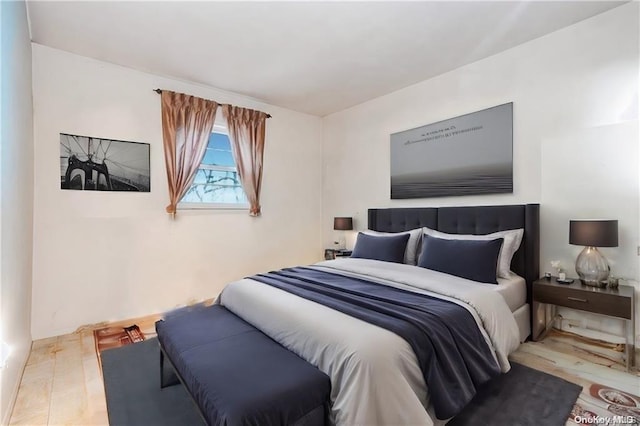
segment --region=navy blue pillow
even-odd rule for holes
[[[403,263],[407,244],[410,234],[403,234],[395,236],[379,236],[369,235],[359,232],[357,238],[356,243],[351,256],[355,258],[362,258],[399,263]]]
[[[417,265],[421,267],[479,282],[497,284],[496,273],[499,253],[504,240],[500,238],[492,240],[453,240],[437,238],[432,236],[423,235],[422,250]]]

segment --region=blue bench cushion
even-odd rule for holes
[[[292,425],[319,407],[328,408],[330,393],[330,378],[315,367],[282,346],[223,307],[216,305],[173,315],[156,323],[159,342],[200,409],[209,425]]]

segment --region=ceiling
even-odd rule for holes
[[[500,52],[618,6],[624,2],[597,1],[575,2],[391,2],[174,2],[28,1],[28,7],[32,38],[36,43],[144,71],[207,85],[259,99],[268,103],[316,115],[323,116],[352,106]]]

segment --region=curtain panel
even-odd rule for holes
[[[263,163],[263,157],[265,138],[265,125],[268,115],[264,112],[227,105],[222,105],[223,114],[227,122],[232,151],[237,168],[239,178],[250,205],[250,216],[257,216],[261,215],[260,197]]]
[[[169,193],[169,205],[165,208],[168,213],[175,215],[178,202],[182,199],[190,187],[203,158],[213,127],[218,106],[217,102],[187,95],[163,90],[161,94],[163,141]]]

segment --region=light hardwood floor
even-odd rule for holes
[[[10,425],[107,425],[108,421],[103,384],[91,326],[71,334],[35,341],[24,373]],[[636,395],[640,395],[640,379],[637,372],[627,373],[619,361],[620,353],[604,345],[600,345],[580,339],[566,333],[552,331],[542,342],[529,342],[524,344],[511,356],[512,360],[536,369],[544,371],[583,386],[583,391],[577,403],[600,415],[610,415],[606,410],[606,405],[589,395],[588,389],[591,383],[600,383]],[[145,332],[152,332],[156,316],[112,324],[125,326],[135,323]],[[566,425],[575,425],[569,420]]]
[[[154,315],[147,317],[111,323],[104,323],[84,327],[71,334],[34,341],[24,373],[10,421],[10,425],[108,425],[108,421],[104,388],[93,334],[93,330],[108,326],[127,326],[136,323],[145,335],[155,334],[154,323],[160,316]]]

